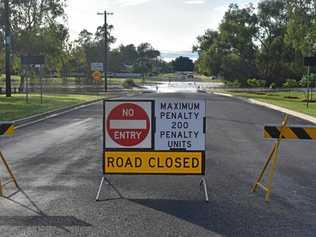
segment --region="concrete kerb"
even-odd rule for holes
[[[228,97],[232,97],[245,101],[245,102],[261,106],[278,111],[295,117],[308,121],[312,123],[316,124],[316,118],[312,116],[308,115],[298,112],[288,109],[278,106],[274,105],[264,102],[259,101],[254,99],[249,99],[237,96],[236,96],[226,93],[213,92],[214,94]]]
[[[75,105],[65,107],[51,111],[34,115],[24,118],[13,121],[17,129],[31,125],[42,121],[51,118],[55,117],[74,111],[91,105],[99,102],[103,100],[104,98],[100,98],[102,99],[98,99],[82,103]],[[107,99],[111,99],[119,97],[128,95],[129,94],[125,92],[120,94],[119,94],[107,97],[106,96]]]

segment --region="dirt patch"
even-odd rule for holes
[[[289,99],[299,99],[299,97],[295,96],[284,96],[284,98]]]

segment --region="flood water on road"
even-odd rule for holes
[[[188,82],[161,82],[160,84],[154,85],[145,85],[144,87],[149,90],[152,91],[159,93],[173,93],[177,92],[186,93],[195,93],[199,91],[207,91],[208,89],[217,88],[223,86],[223,83],[217,82],[196,82],[190,81]]]

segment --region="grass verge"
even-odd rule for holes
[[[310,103],[308,109],[306,106],[306,102],[304,102],[305,98],[305,93],[303,92],[271,92],[267,93],[261,92],[254,93],[246,92],[228,92],[233,95],[242,97],[255,99],[259,101],[265,102],[282,107],[295,111],[310,115],[316,117],[316,102],[312,103]],[[315,101],[316,97],[316,95],[314,92],[313,94],[313,98]]]
[[[33,115],[50,111],[58,109],[63,107],[75,105],[94,100],[103,98],[101,96],[89,95],[66,94],[58,95],[45,95],[43,98],[43,104],[40,103],[40,94],[31,94],[29,98],[29,103],[26,103],[25,96],[24,94],[18,94],[8,98],[4,95],[0,95],[0,121],[13,120],[24,118]]]

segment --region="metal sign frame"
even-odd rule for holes
[[[161,150],[155,150],[155,134],[156,130],[155,105],[155,100],[104,100],[103,103],[103,126],[102,124],[103,130],[103,152],[102,156],[103,160],[102,165],[103,174],[105,175],[109,174],[114,175],[171,175],[205,175],[205,150],[187,150],[183,149]],[[105,123],[106,125],[106,119],[105,104],[108,102],[119,102],[126,103],[131,102],[129,103],[138,102],[150,102],[152,107],[151,122],[151,148],[106,148],[106,138],[105,133],[107,133]],[[179,152],[194,153],[201,152],[202,162],[201,167],[202,165],[202,172],[198,174],[193,174],[173,173],[175,172],[169,173],[154,173],[156,172],[148,173],[131,173],[127,172],[121,173],[106,173],[105,166],[105,153],[114,151],[128,151],[133,152],[137,151],[142,152],[155,152],[159,153],[166,152]],[[204,138],[205,140],[206,126],[206,120],[204,116],[203,121],[203,126]],[[206,112],[206,108],[205,109]]]
[[[104,180],[110,184],[110,183],[105,177],[105,175],[159,175],[192,176],[201,176],[200,187],[202,187],[204,191],[205,199],[207,203],[209,199],[208,196],[207,185],[205,177],[206,173],[206,161],[205,154],[206,154],[205,150],[188,150],[182,149],[160,150],[155,150],[155,134],[156,130],[155,105],[155,100],[103,100],[103,114],[102,125],[103,139],[102,162],[102,171],[103,175],[98,189],[96,197],[96,201],[100,200],[99,199]],[[127,103],[140,102],[149,102],[152,104],[151,109],[152,116],[151,121],[151,136],[152,142],[151,141],[152,148],[118,148],[111,149],[106,147],[106,119],[105,105],[107,101],[114,102],[123,102]],[[117,151],[125,152],[155,152],[160,153],[167,152],[171,153],[175,152],[188,153],[201,153],[201,164],[202,168],[201,173],[159,173],[155,172],[145,173],[129,172],[115,173],[107,173],[105,166],[106,152],[112,152],[119,152]],[[206,128],[206,102],[205,107],[203,121],[204,144],[205,144]]]

